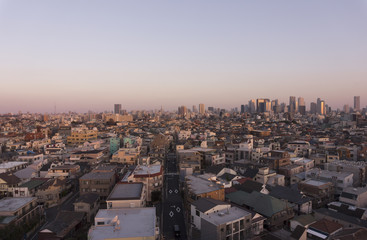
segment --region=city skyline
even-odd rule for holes
[[[120,102],[125,109],[163,109],[173,110],[183,104],[189,106],[202,102],[206,105],[227,108],[239,107],[250,99],[264,98],[275,99],[287,103],[290,96],[303,96],[307,107],[319,97],[334,109],[342,109],[345,104],[353,106],[353,96],[361,96],[361,108],[366,106],[367,73],[365,60],[367,56],[367,1],[320,1],[268,3],[235,1],[231,3],[212,1],[179,3],[173,2],[147,2],[143,5],[132,1],[101,3],[97,1],[81,2],[64,1],[59,3],[47,1],[19,2],[1,0],[0,5],[0,28],[2,35],[0,42],[0,77],[1,81],[0,112],[53,112],[56,103],[58,112],[74,111],[78,112],[110,110],[113,103]]]

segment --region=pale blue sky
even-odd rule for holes
[[[112,110],[114,103],[121,103],[125,109],[158,109],[162,104],[165,109],[177,109],[178,105],[192,106],[203,102],[207,106],[238,107],[252,98],[266,97],[287,102],[290,95],[305,97],[307,106],[318,97],[325,99],[332,107],[341,107],[345,103],[352,105],[353,95],[360,95],[363,108],[367,103],[367,0],[302,0],[182,1],[66,1],[34,1],[0,0],[0,112],[30,111],[35,112],[52,112],[55,102],[59,111]]]

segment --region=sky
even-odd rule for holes
[[[361,96],[361,107],[367,106],[367,0],[250,0],[152,1],[126,0],[122,1],[66,0],[53,1],[45,0],[0,0],[0,113],[15,112],[54,112],[55,105],[58,112],[75,111],[79,112],[113,110],[113,104],[121,102],[123,109],[159,109],[174,110],[180,105],[191,107],[200,103],[210,106],[225,108],[239,107],[250,99],[262,98],[277,99],[288,104],[290,96],[304,97],[308,109],[310,103],[320,97],[333,108],[342,108],[344,104],[353,105],[353,95]]]

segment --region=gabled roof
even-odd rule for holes
[[[257,192],[253,191],[254,192],[249,193],[242,191],[238,191],[226,195],[226,197],[232,202],[241,206],[245,205],[249,207],[254,211],[264,216],[269,217],[292,206],[293,205],[286,202],[287,201],[280,200],[271,196]]]
[[[300,239],[306,230],[307,229],[302,226],[298,225],[297,226],[293,232],[292,231],[291,237],[295,239]]]
[[[99,198],[99,194],[95,193],[86,193],[82,195],[74,202],[77,203],[81,202],[85,203],[92,204],[98,200]]]
[[[208,166],[205,170],[205,173],[212,173],[216,175],[222,170],[224,170],[222,169],[226,167],[223,165],[214,165],[209,167]]]
[[[310,225],[309,228],[310,228],[329,234],[333,233],[336,231],[343,228],[343,227],[341,224],[327,220],[328,219],[322,219]]]
[[[260,192],[263,188],[263,184],[260,183],[252,180],[248,180],[241,184],[238,184],[232,185],[238,190],[244,191],[250,193],[254,191]]]
[[[346,229],[342,230],[336,234],[331,238],[334,240],[362,240],[366,239],[367,231],[367,229],[363,228],[353,228],[351,229]]]
[[[227,203],[217,200],[210,198],[200,198],[192,203],[196,208],[198,210],[203,213],[204,213],[213,208],[216,206],[221,205],[229,205],[231,204]]]
[[[62,212],[59,212],[55,219],[44,226],[40,232],[51,232],[55,234],[57,236],[62,238],[66,236],[73,228],[81,222],[85,214],[84,212],[64,211],[60,211]]]
[[[20,183],[21,181],[18,177],[12,174],[5,173],[1,173],[0,175],[0,179],[1,179],[7,183],[8,184],[12,185]]]
[[[299,190],[293,189],[287,187],[281,186],[275,186],[273,187],[269,186],[268,188],[270,192],[269,191],[269,195],[270,195],[277,198],[282,199],[288,200],[289,202],[297,204],[302,204],[310,201],[312,200],[308,197],[302,194],[301,193]]]

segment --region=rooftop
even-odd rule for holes
[[[108,179],[112,178],[115,173],[113,172],[91,172],[86,174],[79,178],[83,180],[98,179]]]
[[[225,223],[234,221],[243,218],[248,215],[252,216],[251,215],[251,213],[239,208],[235,207],[229,207],[228,209],[220,210],[220,211],[202,215],[202,218],[211,223],[217,226]]]
[[[140,165],[135,168],[134,173],[135,176],[140,175],[148,175],[157,174],[161,172],[162,168],[160,164],[158,165],[147,165],[149,166],[144,165]]]
[[[190,182],[187,184],[191,186],[189,187],[194,194],[201,194],[216,191],[221,189],[221,187],[215,183],[212,182],[195,176],[187,176],[186,179],[190,181]]]
[[[13,212],[26,205],[34,200],[38,199],[37,198],[31,197],[7,197],[0,200],[0,212]]]
[[[22,162],[14,161],[13,162],[9,162],[3,163],[0,164],[0,169],[7,169],[12,168],[18,166],[20,166],[26,164],[26,162]]]
[[[94,226],[89,230],[88,239],[93,240],[98,240],[107,238],[111,239],[124,238],[137,238],[155,236],[156,218],[156,209],[153,207],[147,207],[145,208],[135,208],[113,209],[103,209],[99,210],[95,218],[95,222],[104,222],[104,225],[98,225]]]
[[[119,183],[121,184],[116,184],[107,199],[107,201],[112,200],[123,200],[140,199],[142,194],[143,188],[143,183]]]

